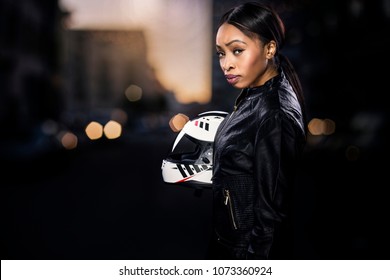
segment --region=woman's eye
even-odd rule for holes
[[[219,57],[220,58],[224,56],[224,53],[219,51],[216,52],[218,58]]]
[[[243,51],[242,49],[234,49],[233,52],[235,55],[241,54]]]

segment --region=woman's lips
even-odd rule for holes
[[[233,84],[237,83],[239,78],[239,76],[235,75],[225,75],[226,80],[227,78],[228,83]]]

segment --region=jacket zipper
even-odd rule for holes
[[[245,98],[245,97],[247,94],[246,92],[245,96],[241,97],[242,93],[243,95],[244,90],[242,91],[241,92],[236,99],[234,104],[232,113],[230,114],[229,119],[233,116],[236,111],[237,111],[238,107]]]
[[[233,115],[237,110],[238,106],[239,105],[234,105],[233,110],[229,117],[229,120]]]
[[[225,189],[224,190],[224,203],[228,208],[231,219],[234,229],[238,229],[235,219],[233,211],[233,207],[231,199],[229,190]]]

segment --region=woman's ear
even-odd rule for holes
[[[266,44],[266,57],[267,59],[271,59],[275,56],[276,50],[276,42],[273,40],[270,41],[270,42]]]

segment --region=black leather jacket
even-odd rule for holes
[[[244,89],[237,98],[233,112],[229,114],[219,126],[214,143],[213,175],[214,225],[219,242],[228,248],[232,258],[257,258],[261,259],[276,258],[284,258],[284,255],[273,254],[273,250],[287,250],[281,241],[290,212],[291,193],[294,182],[296,164],[299,159],[304,147],[306,137],[301,108],[291,86],[283,72],[259,87]]]

